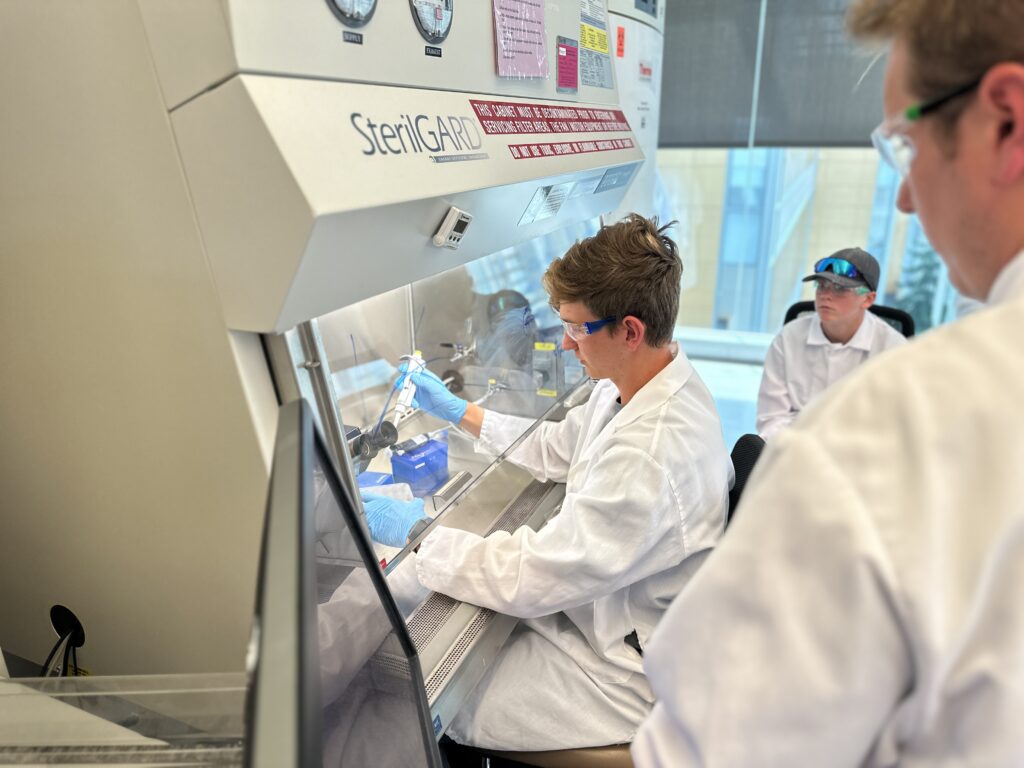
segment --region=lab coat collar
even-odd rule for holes
[[[627,404],[613,417],[612,422],[616,428],[632,422],[653,409],[663,406],[667,399],[684,386],[694,371],[692,365],[677,342],[673,342],[669,345],[673,355],[673,360],[641,388]]]
[[[813,346],[838,346],[866,351],[871,351],[873,315],[865,311],[865,315],[858,329],[850,341],[843,345],[837,345],[829,340],[822,329],[820,319],[815,315],[808,331],[807,344]]]
[[[1006,264],[995,280],[990,290],[986,303],[992,305],[1001,303],[1017,295],[1024,294],[1024,250],[1015,256],[1010,262]]]

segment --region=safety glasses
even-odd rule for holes
[[[844,296],[853,293],[861,295],[871,292],[866,286],[848,287],[839,285],[826,281],[820,280],[816,282],[815,291],[819,294],[830,294],[840,296]]]
[[[571,323],[563,320],[562,324],[566,334],[574,341],[579,341],[595,333],[603,327],[616,321],[616,317],[611,316],[598,320],[580,323]]]
[[[968,93],[979,85],[982,78],[980,77],[946,94],[923,103],[911,105],[899,116],[887,119],[872,131],[871,137],[872,143],[882,158],[904,178],[909,174],[910,166],[916,154],[916,148],[907,133],[912,124],[957,97]]]

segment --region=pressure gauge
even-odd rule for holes
[[[338,19],[347,26],[354,27],[360,27],[366,24],[373,15],[377,5],[377,0],[327,0],[327,4]]]
[[[428,42],[436,44],[442,42],[448,35],[452,23],[454,0],[409,0],[413,17],[421,34]]]

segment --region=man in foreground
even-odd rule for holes
[[[857,0],[849,22],[855,35],[892,40],[884,93],[885,120],[875,133],[875,144],[904,177],[897,206],[917,215],[959,291],[988,303],[987,308],[866,365],[840,383],[770,444],[746,489],[735,524],[663,620],[645,656],[645,668],[660,700],[631,748],[637,766],[1007,766],[1024,764],[1024,615],[1020,597],[1024,574],[1024,347],[1019,338],[1024,316],[1024,1],[1015,0]]]

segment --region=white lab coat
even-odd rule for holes
[[[846,344],[831,343],[823,332],[818,314],[804,315],[786,324],[773,341],[766,357],[758,398],[757,417],[757,432],[766,440],[790,424],[810,402],[828,388],[846,376],[869,358],[906,343],[906,338],[886,322],[867,311],[858,330]]]
[[[929,334],[900,352],[869,362],[770,444],[751,478],[732,528],[659,627],[645,657],[645,667],[660,700],[632,746],[636,766],[790,767],[795,766],[1024,766],[1024,602],[1024,343],[1024,260],[1019,256],[999,277],[988,299],[993,306]]]
[[[425,539],[415,562],[423,585],[454,598],[528,620],[514,634],[448,733],[461,743],[499,749],[549,749],[617,743],[630,740],[653,700],[638,653],[623,639],[635,630],[643,647],[663,613],[723,531],[731,469],[712,397],[682,352],[620,409],[612,382],[600,381],[586,404],[572,409],[562,423],[542,423],[510,457],[538,479],[567,483],[562,510],[538,532],[525,528],[484,538],[459,530],[440,528]],[[522,420],[487,411],[480,443],[498,452],[521,433]]]

